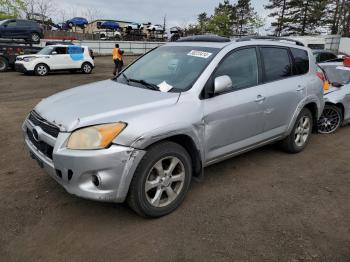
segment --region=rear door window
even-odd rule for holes
[[[291,50],[294,60],[294,67],[293,72],[294,70],[294,75],[301,75],[305,74],[309,72],[309,59],[308,52],[304,50],[295,48],[291,48]]]
[[[264,67],[264,81],[267,82],[275,81],[283,79],[292,76],[292,66],[290,57],[289,52],[287,48],[273,47],[260,47],[262,59]]]

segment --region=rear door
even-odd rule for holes
[[[17,20],[17,28],[16,28],[18,35],[18,37],[23,38],[29,38],[31,30],[31,23],[30,21],[22,20]]]
[[[264,46],[259,48],[263,66],[263,73],[264,89],[266,93],[265,109],[264,112],[265,117],[264,132],[268,134],[269,137],[279,136],[287,130],[299,103],[301,102],[305,88],[302,78],[295,76],[294,70],[294,64],[290,49],[286,47],[274,46]]]
[[[81,68],[82,64],[84,61],[84,48],[75,45],[71,45],[67,47],[68,51],[68,56],[69,60],[70,68],[78,69]]]

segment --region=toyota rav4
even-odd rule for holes
[[[204,36],[186,39],[159,47],[140,58],[122,72],[115,79],[89,84],[59,93],[40,102],[33,110],[23,124],[25,142],[32,156],[46,172],[70,193],[88,199],[121,203],[127,200],[131,208],[143,216],[158,217],[168,214],[178,208],[189,189],[192,178],[201,176],[205,167],[261,146],[279,141],[285,150],[291,153],[301,152],[308,144],[313,129],[323,110],[323,77],[317,68],[312,52],[303,46],[277,40],[246,39],[232,42],[228,39]]]

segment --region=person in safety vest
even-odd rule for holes
[[[119,44],[116,44],[112,51],[113,59],[115,66],[113,73],[113,75],[116,75],[120,73],[123,67],[123,55],[124,51],[123,51],[119,48]]]

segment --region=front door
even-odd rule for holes
[[[67,53],[67,47],[63,47],[59,46],[54,48],[48,62],[50,69],[55,70],[61,70],[69,68],[71,62]]]
[[[264,108],[265,96],[263,88],[258,85],[259,81],[259,73],[258,66],[257,51],[255,47],[240,49],[234,51],[224,58],[213,75],[213,79],[220,76],[226,75],[230,77],[233,84],[232,91],[209,98],[204,101],[204,114],[203,119],[205,126],[206,160],[207,163],[239,150],[243,149],[261,141],[260,133],[263,133],[264,121]]]

